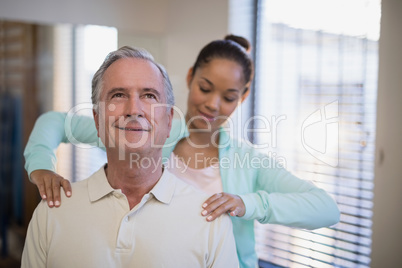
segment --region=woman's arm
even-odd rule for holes
[[[246,206],[246,212],[243,219],[256,219],[262,223],[266,223],[279,224],[294,227],[308,229],[313,229],[330,226],[339,222],[340,218],[340,212],[336,203],[333,198],[322,189],[317,187],[311,183],[300,179],[295,176],[282,167],[277,166],[269,169],[261,167],[258,171],[258,175],[256,183],[256,192],[243,195],[240,195]]]
[[[221,167],[222,180],[225,193],[216,194],[209,198],[202,207],[206,210],[201,213],[212,220],[224,213],[231,213],[232,216],[236,215],[246,220],[257,220],[262,223],[278,224],[307,229],[313,229],[330,226],[339,222],[340,214],[337,204],[326,192],[307,181],[300,179],[289,172],[268,156],[249,149],[239,148],[230,148],[224,156],[229,162],[226,167]],[[272,163],[269,167],[266,163]]]
[[[47,200],[49,206],[60,206],[60,187],[63,187],[67,196],[71,195],[71,187],[69,181],[55,173],[55,166],[57,161],[55,152],[60,143],[89,143],[93,145],[100,145],[93,119],[88,116],[76,115],[68,117],[66,113],[54,112],[47,112],[38,118],[32,131],[24,152],[25,162],[25,169],[27,170],[30,180],[37,185],[39,191],[42,198]]]

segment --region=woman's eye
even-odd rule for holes
[[[206,88],[199,87],[201,91],[206,93],[209,92],[211,91],[208,89],[204,89]]]
[[[233,98],[229,98],[225,97],[225,100],[228,102],[233,102],[237,99]]]
[[[228,96],[224,97],[225,101],[229,102],[233,102],[238,100],[238,97],[236,96]]]

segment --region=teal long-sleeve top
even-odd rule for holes
[[[239,195],[245,204],[246,212],[243,217],[232,217],[233,227],[240,267],[257,267],[257,256],[255,251],[254,220],[264,223],[279,224],[291,227],[307,229],[313,229],[330,226],[339,222],[340,213],[336,203],[325,191],[306,181],[298,178],[289,172],[267,154],[257,149],[251,144],[245,141],[233,139],[223,127],[219,133],[219,147],[220,173],[224,192]],[[105,148],[98,138],[93,118],[82,116],[68,117],[66,113],[48,112],[39,117],[31,134],[24,152],[26,162],[25,167],[28,173],[38,169],[45,169],[55,171],[56,156],[55,151],[61,142],[84,143]],[[174,119],[170,135],[163,149],[163,159],[168,159],[177,142],[189,134],[184,121]]]

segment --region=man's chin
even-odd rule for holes
[[[134,157],[132,156],[139,157],[146,155],[150,155],[151,148],[148,146],[142,146],[138,147],[134,146],[128,146],[122,145],[124,146],[120,146],[112,148],[108,148],[107,150],[107,154],[110,155],[115,155],[112,157],[121,161],[129,161]]]

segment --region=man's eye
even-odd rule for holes
[[[156,96],[153,94],[152,94],[148,93],[150,94],[145,94],[145,98],[152,99],[156,99]]]
[[[123,94],[121,93],[116,93],[112,95],[112,98],[119,98],[123,97]]]

